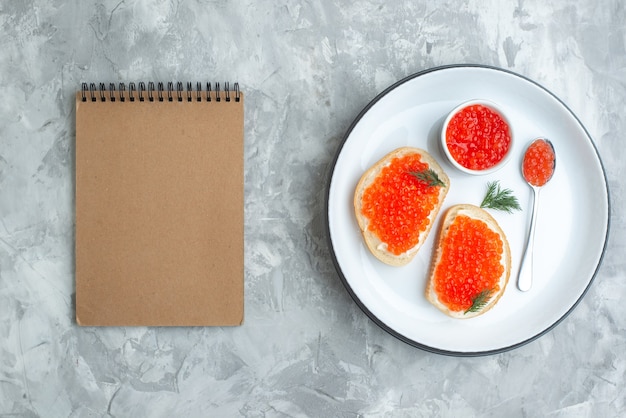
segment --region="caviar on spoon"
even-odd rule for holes
[[[530,144],[525,152],[522,163],[522,173],[524,178],[533,190],[533,202],[529,233],[525,250],[520,267],[518,279],[518,286],[519,290],[524,291],[530,290],[532,286],[533,264],[533,251],[535,228],[540,190],[552,177],[554,173],[556,162],[556,157],[554,148],[552,144],[548,139],[538,138]]]

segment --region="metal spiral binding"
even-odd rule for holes
[[[131,102],[134,102],[135,100],[134,94],[136,90],[136,87],[134,82],[130,82],[132,83],[129,83],[129,98]]]
[[[162,102],[163,100],[163,94],[164,86],[162,82],[159,82],[157,85],[157,93],[159,102]]]
[[[144,102],[147,94],[147,100],[151,102],[155,101],[155,94],[157,101],[162,102],[183,102],[185,97],[187,102],[192,102],[194,95],[197,102],[201,102],[204,96],[206,102],[214,101],[221,102],[223,96],[225,102],[231,102],[233,95],[235,103],[241,101],[241,93],[239,87],[239,83],[235,82],[231,91],[229,82],[224,82],[224,95],[221,94],[222,90],[219,81],[212,84],[207,81],[206,86],[205,95],[203,95],[202,83],[197,81],[195,91],[191,82],[186,82],[186,90],[182,82],[177,82],[175,88],[173,82],[167,82],[167,89],[163,82],[148,82],[148,86],[143,82],[139,82],[137,86],[134,82],[130,82],[128,86],[124,83],[119,83],[117,89],[115,83],[109,83],[108,89],[104,82],[97,84],[83,82],[81,86],[81,100],[84,102],[90,101],[95,102],[99,99],[102,103],[107,101],[115,102],[118,98],[120,102],[136,102],[134,101]]]
[[[154,100],[153,93],[155,89],[155,86],[153,82],[149,82],[148,85],[148,98],[150,102],[153,102]]]
[[[100,98],[102,102],[106,101],[105,94],[106,88],[104,83],[101,83],[99,84]]]
[[[125,89],[126,91],[125,84],[123,83],[119,83],[120,100],[121,102],[125,102]]]

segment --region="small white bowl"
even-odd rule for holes
[[[442,150],[450,163],[461,172],[472,175],[484,175],[492,173],[503,167],[511,158],[514,141],[511,125],[504,113],[498,105],[490,101],[486,100],[475,99],[468,101],[462,103],[453,109],[447,116],[443,124],[440,136],[440,143]],[[504,156],[497,164],[483,170],[474,170],[463,166],[453,158],[447,146],[446,135],[448,124],[455,114],[466,107],[472,105],[481,105],[490,109],[499,115],[507,125],[509,129],[510,140],[509,147],[506,154]]]

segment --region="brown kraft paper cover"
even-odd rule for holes
[[[119,93],[113,93],[114,102],[106,91],[106,100],[82,100],[81,91],[76,96],[76,237],[75,241],[76,319],[79,325],[108,326],[213,326],[240,325],[243,320],[243,234],[243,99],[226,101],[222,90],[220,100],[206,101],[206,92],[201,93],[201,101],[192,100],[154,101],[119,101]]]

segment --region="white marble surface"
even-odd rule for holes
[[[252,417],[431,417],[484,416],[617,417],[626,415],[626,264],[624,147],[623,134],[626,130],[626,5],[621,0],[542,1],[309,1],[4,1],[0,5],[0,416],[87,417],[247,416]],[[424,68],[453,63],[482,63],[512,70],[543,84],[570,106],[591,133],[605,164],[612,201],[611,233],[604,261],[591,289],[575,311],[549,334],[519,349],[489,357],[463,358],[440,356],[415,349],[383,332],[360,311],[343,287],[331,261],[324,224],[324,194],[330,164],[351,121],[367,103],[390,84]],[[245,324],[237,328],[79,328],[74,321],[73,206],[74,92],[83,81],[139,81],[238,80],[245,92],[246,237]]]

